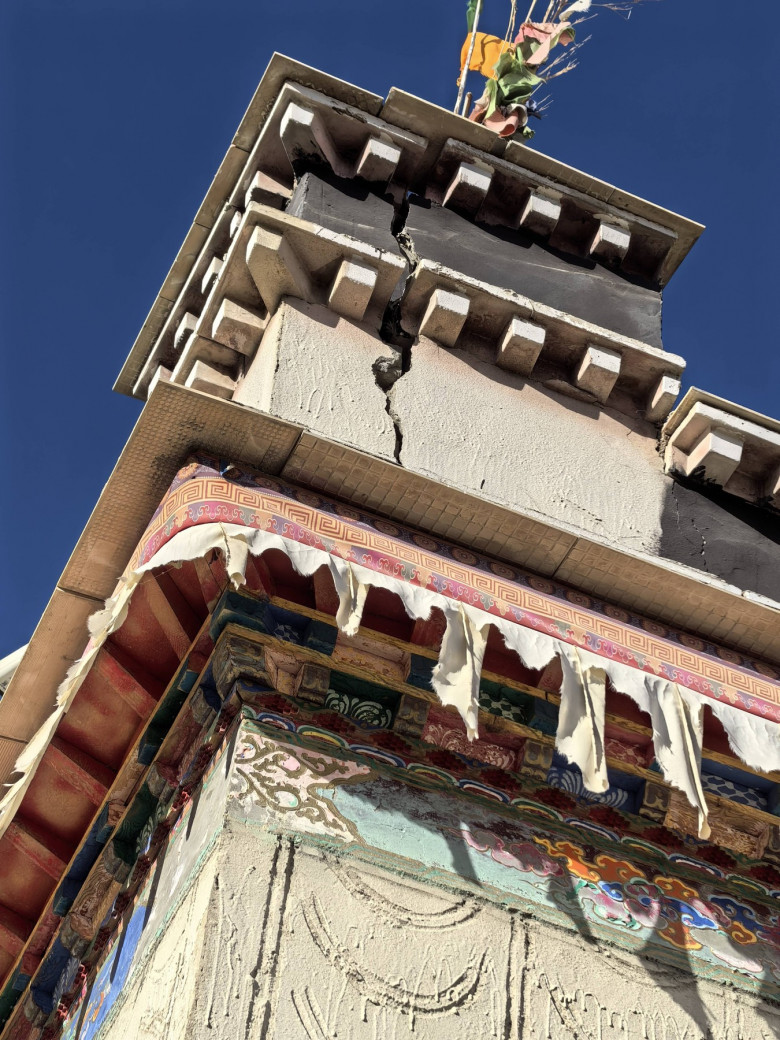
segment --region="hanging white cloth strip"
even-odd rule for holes
[[[479,683],[490,624],[489,616],[477,611],[470,611],[463,604],[450,602],[445,611],[446,629],[443,637],[439,659],[432,674],[432,685],[443,705],[455,707],[463,719],[469,740],[475,740],[478,733]]]
[[[339,600],[336,624],[348,636],[358,631],[369,587],[384,588],[399,596],[409,617],[427,619],[435,606],[443,612],[447,625],[431,684],[443,704],[454,706],[463,719],[470,739],[477,737],[480,675],[490,626],[496,627],[511,650],[531,669],[540,669],[558,656],[564,673],[556,741],[557,749],[581,770],[586,789],[600,794],[608,788],[604,740],[606,680],[607,676],[616,690],[632,698],[651,717],[655,754],[666,780],[684,793],[698,812],[700,837],[708,837],[707,810],[700,777],[704,704],[709,705],[724,727],[733,752],[750,767],[768,771],[780,769],[780,724],[749,714],[658,677],[598,655],[394,577],[343,560],[320,549],[237,524],[208,523],[177,533],[144,565],[126,575],[103,609],[89,619],[90,640],[82,657],[72,666],[59,688],[55,709],[16,762],[17,779],[9,785],[0,803],[0,836],[10,822],[62,717],[68,709],[106,638],[123,624],[133,592],[146,572],[200,557],[217,548],[223,555],[231,581],[237,589],[243,584],[248,555],[258,556],[271,548],[285,552],[298,574],[310,576],[323,565],[329,568]]]
[[[559,717],[556,738],[556,747],[567,759],[581,767],[585,788],[595,792],[605,792],[609,786],[604,748],[604,733],[606,690],[606,673],[603,667],[585,663],[577,647],[561,643],[558,648],[563,674]]]

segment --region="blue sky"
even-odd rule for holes
[[[279,51],[383,95],[393,85],[450,108],[454,104],[459,50],[465,33],[465,0],[396,0],[391,4],[310,0],[279,4],[240,0],[7,0],[0,7],[0,130],[4,147],[0,178],[0,328],[2,335],[3,544],[5,553],[0,631],[0,656],[28,639],[141,407],[112,392],[111,387],[273,50]],[[688,359],[687,382],[778,417],[777,327],[779,208],[774,201],[778,171],[777,116],[780,93],[771,50],[750,24],[742,33],[733,3],[649,0],[626,20],[605,10],[588,25],[593,38],[581,52],[581,67],[552,84],[554,103],[539,128],[532,147],[708,225],[707,230],[666,291],[664,345]],[[504,35],[510,0],[485,0],[484,28]]]

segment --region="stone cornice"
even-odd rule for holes
[[[780,421],[696,388],[691,388],[668,418],[662,429],[665,469],[670,473],[675,473],[722,488],[728,492],[752,502],[780,507]]]
[[[703,227],[512,141],[508,145],[482,126],[393,88],[385,100],[280,55],[274,55],[177,257],[140,332],[114,387],[121,392],[143,396],[149,380],[139,377],[174,305],[203,257],[209,262],[215,254],[207,243],[244,203],[253,178],[258,171],[292,183],[294,158],[303,151],[319,156],[340,175],[355,175],[436,196],[458,205],[458,191],[448,193],[464,164],[482,170],[471,207],[483,188],[486,201],[497,201],[489,194],[492,181],[510,183],[512,204],[490,219],[551,234],[557,229],[550,213],[562,204],[575,210],[588,241],[571,243],[571,248],[612,264],[622,264],[661,285],[667,281],[700,234]],[[541,206],[544,227],[539,228]]]

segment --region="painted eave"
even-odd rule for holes
[[[480,517],[480,528],[500,529],[509,519],[517,525],[516,546],[531,545],[551,536],[564,541],[559,560],[552,560],[546,573],[566,583],[565,559],[575,551],[595,552],[592,577],[585,591],[610,599],[611,575],[620,572],[636,575],[634,601],[623,605],[685,627],[690,597],[705,598],[712,614],[729,622],[729,644],[770,660],[780,661],[780,603],[738,588],[693,568],[597,542],[577,528],[551,523],[544,517],[470,495],[396,465],[318,437],[303,428],[234,403],[173,384],[159,383],[137,422],[69,560],[0,705],[0,778],[8,778],[20,753],[54,707],[57,690],[69,666],[81,656],[87,639],[86,621],[112,592],[149,520],[179,468],[194,450],[203,450],[291,480],[307,465],[334,478],[327,493],[395,520],[409,522],[409,512],[422,493],[434,487],[460,517]],[[387,478],[392,481],[393,498],[373,501],[365,489],[385,486]],[[492,552],[510,562],[525,567],[522,552]]]

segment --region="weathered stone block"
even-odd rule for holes
[[[485,166],[463,162],[459,166],[445,193],[443,204],[466,213],[475,214],[485,200],[493,178],[493,171]]]
[[[722,429],[710,428],[703,434],[692,448],[684,462],[683,469],[685,475],[690,475],[696,471],[700,471],[703,478],[722,486],[726,484],[739,465],[742,457],[743,449],[743,441],[733,433]]]
[[[203,276],[201,283],[201,289],[202,295],[206,296],[210,291],[219,276],[224,262],[219,257],[213,257],[208,264]]]
[[[186,341],[171,375],[171,381],[180,384],[184,382],[190,374],[196,362],[203,362],[209,365],[232,366],[236,360],[236,353],[230,348],[194,333]]]
[[[470,300],[466,296],[441,289],[436,289],[432,293],[420,325],[420,333],[446,347],[454,347],[469,314]]]
[[[251,310],[226,298],[220,305],[212,326],[212,338],[217,342],[243,355],[250,356],[254,353],[262,337],[266,324],[266,318],[261,317]]]
[[[543,193],[531,191],[520,216],[520,226],[525,229],[541,235],[550,235],[554,230],[561,216],[562,208],[559,201]]]
[[[545,330],[539,326],[519,318],[513,318],[509,324],[498,348],[497,364],[501,367],[525,375],[530,374],[544,345],[545,337]]]
[[[329,297],[329,304],[332,309],[343,316],[355,321],[362,320],[376,285],[378,273],[376,269],[358,261],[344,259],[338,270]]]
[[[147,396],[150,397],[157,385],[161,382],[171,382],[172,373],[170,369],[162,365],[159,365],[156,370],[150,381]]]
[[[617,263],[624,258],[629,248],[631,236],[628,230],[618,225],[605,221],[601,221],[592,241],[589,250],[589,254],[607,262]]]
[[[185,386],[208,393],[214,396],[227,400],[231,399],[236,385],[234,380],[227,375],[215,369],[202,361],[196,361],[185,382]]]
[[[258,226],[253,232],[247,244],[246,259],[247,267],[269,312],[274,312],[282,296],[288,295],[312,301],[314,294],[307,268],[282,234]]]
[[[776,508],[780,506],[780,465],[772,470],[766,481],[764,489],[764,494]]]
[[[619,352],[591,344],[587,347],[575,377],[576,386],[590,393],[602,403],[606,402],[620,374],[621,362],[621,356]]]
[[[319,114],[295,102],[290,102],[281,121],[280,128],[280,138],[291,164],[303,158],[314,157],[327,163],[327,157],[334,149],[325,126]]]
[[[191,312],[186,312],[182,317],[179,322],[174,333],[174,349],[180,350],[195,330],[199,320],[199,316]]]
[[[659,422],[666,418],[680,392],[681,386],[680,380],[673,376],[662,375],[649,397],[646,413],[646,418],[653,422]]]
[[[252,203],[257,203],[278,209],[282,209],[292,193],[290,189],[280,182],[262,171],[257,171],[252,178],[245,194],[245,207]]]
[[[402,155],[402,151],[400,147],[378,135],[373,135],[367,141],[356,166],[356,175],[370,182],[386,184],[394,174]]]

